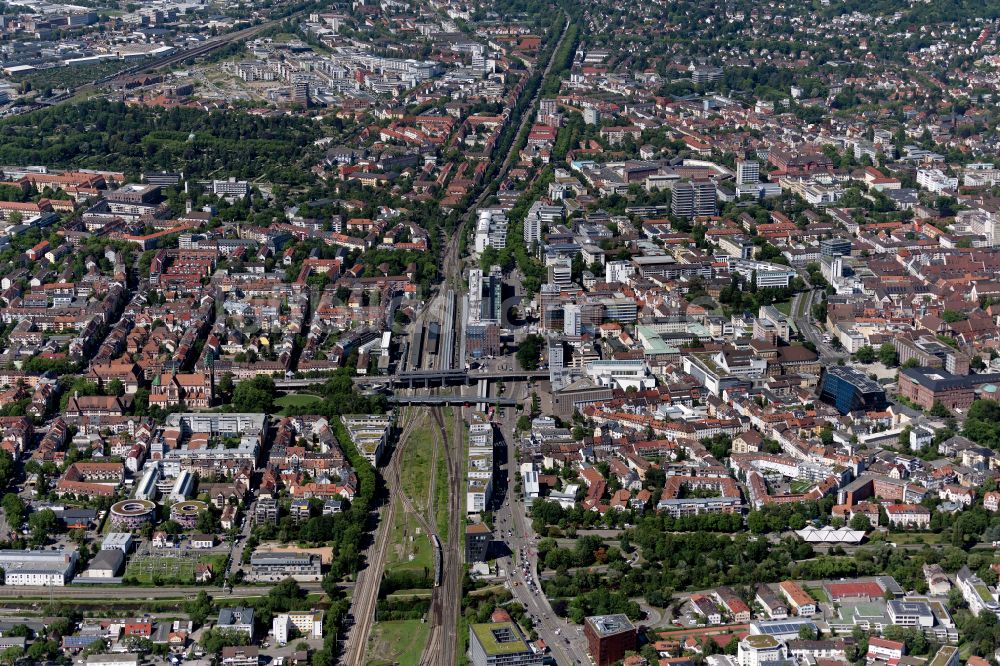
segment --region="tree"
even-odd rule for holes
[[[947,418],[952,416],[951,412],[939,401],[934,401],[931,409],[929,413],[932,416],[939,418]]]
[[[816,627],[813,625],[806,624],[801,626],[798,633],[798,637],[800,640],[811,641],[817,640],[818,637]]]
[[[519,364],[524,370],[537,370],[539,366],[539,361],[543,349],[544,339],[541,335],[533,334],[529,334],[520,345],[516,353],[516,357]]]
[[[0,483],[4,488],[8,487],[13,479],[15,472],[15,463],[12,454],[6,450],[0,449]]]
[[[22,637],[30,639],[33,635],[32,631],[26,624],[18,624],[5,631],[5,636]]]
[[[24,501],[15,493],[8,493],[3,496],[2,505],[8,523],[13,527],[17,529],[23,523],[26,509]]]
[[[209,534],[215,534],[220,528],[220,522],[216,516],[209,510],[204,510],[199,512],[196,519],[195,528],[198,532]]]
[[[59,521],[55,513],[52,509],[44,509],[34,512],[30,515],[28,520],[31,531],[31,541],[33,545],[40,545],[45,543],[51,534],[56,533],[59,523]]]
[[[531,430],[531,419],[528,415],[522,414],[518,419],[516,423],[516,427],[518,431],[525,432]]]
[[[192,621],[197,625],[203,625],[207,619],[213,612],[214,606],[212,597],[203,590],[193,599],[185,604],[185,609]]]
[[[218,388],[220,394],[225,397],[230,397],[234,389],[233,374],[230,372],[224,372],[219,381]]]
[[[898,363],[898,356],[894,346],[891,342],[885,342],[880,346],[878,354],[880,362],[887,367],[895,367]]]
[[[113,396],[123,396],[125,393],[125,387],[122,381],[118,378],[114,378],[108,383],[107,390],[108,395]]]
[[[872,528],[869,518],[865,515],[857,512],[850,522],[850,528],[854,530],[867,531]]]
[[[253,412],[274,413],[274,400],[277,391],[273,378],[266,375],[259,375],[251,379],[240,382],[233,391],[232,404],[236,411],[243,412]]]
[[[216,654],[221,652],[222,648],[229,646],[239,646],[248,645],[250,641],[250,637],[246,632],[230,629],[211,629],[203,634],[200,642],[205,651],[212,654]]]
[[[876,355],[875,351],[870,345],[865,345],[857,350],[854,355],[855,360],[859,363],[868,364],[875,362]]]
[[[11,665],[15,663],[23,657],[24,653],[24,648],[17,646],[12,646],[0,652],[0,663]]]
[[[762,534],[768,531],[767,521],[763,513],[759,511],[752,511],[748,514],[747,521],[747,525],[751,532],[755,534]]]

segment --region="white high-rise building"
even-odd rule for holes
[[[630,261],[610,261],[605,264],[605,281],[610,284],[620,283],[624,282],[635,273],[635,265]]]
[[[524,226],[524,240],[529,249],[535,244],[540,242],[541,234],[542,221],[539,216],[529,214],[525,217]]]
[[[487,247],[493,247],[499,250],[505,248],[508,226],[508,221],[502,210],[495,209],[480,210],[475,233],[474,249],[477,254],[481,254]]]
[[[563,306],[564,314],[564,335],[577,337],[581,335],[582,323],[581,306],[574,303],[570,303]]]
[[[760,179],[760,167],[757,161],[742,160],[737,163],[736,178],[737,185],[744,185],[757,184]]]
[[[537,200],[530,208],[525,218],[524,227],[524,241],[529,248],[534,244],[541,242],[543,226],[557,223],[562,221],[565,209],[560,205],[546,205]]]

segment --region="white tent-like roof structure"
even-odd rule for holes
[[[865,536],[865,531],[861,530],[853,530],[847,527],[842,527],[838,529],[831,527],[818,528],[810,526],[804,529],[796,531],[796,534],[806,542],[815,543],[845,543],[856,544],[861,542]]]

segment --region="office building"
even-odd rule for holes
[[[119,550],[125,554],[129,553],[133,544],[133,534],[126,532],[109,532],[101,543],[101,550]]]
[[[251,187],[247,181],[237,180],[234,176],[226,180],[212,180],[210,186],[210,191],[216,195],[231,200],[240,199],[248,197],[251,191]]]
[[[951,190],[953,191],[958,189],[958,178],[946,176],[940,169],[934,168],[918,168],[916,175],[916,181],[918,185],[933,193],[939,194],[946,190]]]
[[[310,89],[309,82],[304,80],[298,80],[293,83],[291,98],[292,103],[308,106],[310,102]]]
[[[77,550],[38,551],[18,550],[0,550],[0,567],[3,571],[5,586],[64,586],[73,577],[78,556]]]
[[[592,659],[596,666],[608,666],[624,658],[626,651],[635,651],[637,638],[636,630],[626,615],[622,614],[586,617],[584,624],[584,634],[588,643],[588,648]]]
[[[820,400],[832,405],[843,415],[856,411],[883,411],[888,407],[885,392],[881,385],[855,369],[845,366],[829,366],[824,369],[820,382]]]
[[[582,326],[581,308],[579,304],[570,303],[563,306],[563,330],[565,335],[575,337],[581,336]]]
[[[996,384],[1000,379],[1000,373],[955,375],[942,368],[911,367],[902,369],[899,374],[899,394],[924,409],[932,409],[935,403],[940,403],[950,410],[965,410],[971,405],[979,388],[987,384]]]
[[[677,217],[689,219],[700,216],[713,216],[717,214],[717,193],[715,185],[711,180],[695,180],[691,181],[678,183],[674,186],[671,201],[671,213]]]
[[[470,638],[469,642],[470,662],[473,666],[543,666],[543,655],[535,653],[529,645],[517,625],[508,621],[492,623],[474,624],[469,625]]]
[[[757,184],[760,179],[760,167],[758,161],[746,160],[742,160],[737,163],[736,176],[736,181],[737,185],[748,185]]]
[[[554,285],[566,287],[572,285],[572,262],[570,258],[566,257],[557,257],[548,262],[547,268],[547,282]]]
[[[745,636],[738,644],[737,660],[740,666],[765,666],[769,664],[782,662],[787,656],[785,645],[773,636],[762,634]]]
[[[693,66],[688,69],[691,72],[692,82],[697,85],[702,85],[719,81],[723,77],[723,72],[721,68],[712,66]]]
[[[541,242],[544,227],[553,225],[563,220],[563,206],[544,205],[541,201],[536,201],[529,209],[525,217],[524,226],[524,239],[526,246],[530,249],[532,245]]]
[[[900,336],[893,339],[893,344],[897,353],[899,365],[907,368],[915,364],[907,362],[912,359],[917,366],[923,369],[934,368],[942,368],[953,375],[969,375],[971,361],[968,355],[929,336],[923,336],[917,339],[912,339]]]
[[[301,582],[319,581],[321,577],[321,561],[319,556],[309,553],[283,552],[270,552],[256,551],[251,555],[250,568],[250,580],[257,582],[280,582],[288,577]]]
[[[828,238],[820,241],[820,253],[821,257],[829,257],[827,258],[851,256],[852,244],[850,240],[845,238]]]
[[[738,274],[748,281],[753,280],[758,288],[787,288],[797,275],[795,271],[784,265],[767,262],[742,259],[735,257],[729,257],[729,267],[731,272]]]
[[[898,600],[892,600],[887,603],[888,616],[894,625],[925,629],[935,626],[935,616],[929,604],[924,601]]]
[[[465,553],[467,562],[481,562],[486,560],[490,542],[492,541],[492,534],[489,528],[483,523],[474,523],[466,527],[465,536]]]
[[[487,276],[478,268],[470,269],[468,277],[469,286],[467,315],[469,324],[490,325],[499,325],[501,321],[502,289],[502,269],[498,266],[493,266]]]

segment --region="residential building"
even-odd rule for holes
[[[988,587],[979,576],[971,572],[967,566],[963,566],[956,575],[957,584],[973,615],[977,615],[984,610],[996,614],[1000,620],[1000,603],[997,598],[996,592]]]
[[[243,607],[225,607],[220,610],[216,624],[216,629],[228,630],[245,633],[253,640],[255,634],[254,621],[254,616],[255,612],[253,608]]]
[[[310,639],[323,638],[323,611],[309,610],[311,611],[292,611],[275,615],[272,621],[272,634],[279,645],[287,644],[292,638],[299,637]]]
[[[782,602],[778,596],[768,585],[761,584],[756,587],[755,600],[768,615],[773,620],[779,620],[786,619],[789,614],[787,605]]]
[[[799,616],[810,616],[816,614],[817,610],[816,604],[812,597],[808,594],[796,583],[792,581],[784,581],[779,584],[779,590]]]
[[[892,504],[885,507],[889,521],[892,526],[909,528],[926,529],[930,526],[930,510],[923,506],[915,504]]]

